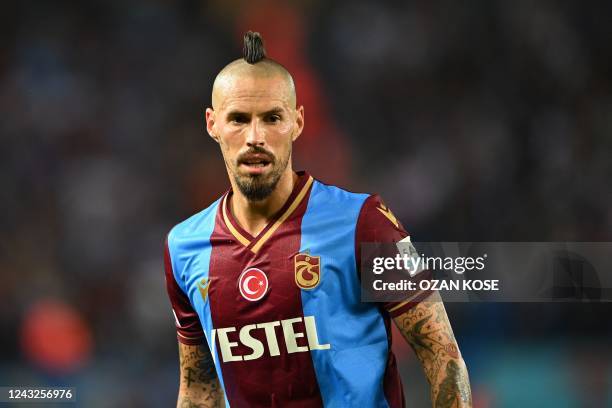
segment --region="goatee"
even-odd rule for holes
[[[288,164],[291,154],[289,153],[283,162],[277,163],[276,159],[273,154],[262,148],[255,147],[241,156],[244,157],[250,154],[266,154],[270,158],[272,169],[270,174],[266,175],[261,174],[257,175],[247,175],[243,176],[239,175],[237,171],[234,174],[234,179],[239,190],[249,201],[261,201],[267,198],[275,189],[280,179]],[[241,160],[240,158],[236,161],[239,164]]]

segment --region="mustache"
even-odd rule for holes
[[[264,148],[260,146],[255,146],[244,152],[239,155],[236,160],[237,164],[244,162],[251,158],[251,156],[255,155],[260,156],[264,156],[264,159],[270,162],[270,163],[274,163],[276,159],[273,153]]]

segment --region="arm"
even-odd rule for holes
[[[430,295],[426,293],[418,293],[403,302],[392,302],[381,305],[393,319],[403,335],[415,351],[422,364],[431,387],[431,395],[434,408],[453,407],[460,408],[471,407],[471,395],[466,366],[461,356],[442,302],[438,292]],[[396,243],[409,235],[399,221],[378,195],[372,195],[366,199],[362,207],[357,224],[355,237],[357,264],[358,270],[361,265],[361,254],[359,244],[367,242]],[[420,302],[413,306],[412,302]]]
[[[467,368],[462,358],[442,301],[438,293],[434,292],[429,297],[406,312],[394,318],[395,323],[420,360],[431,388],[432,405],[436,408],[453,407],[459,408],[472,406],[471,395]]]
[[[185,292],[178,284],[174,274],[174,270],[167,238],[165,245],[164,256],[164,263],[166,287],[174,316],[179,346],[180,380],[177,407],[182,408],[196,408],[203,407],[210,408],[224,405],[224,396],[215,369],[214,362],[207,344],[199,318]]]
[[[177,408],[207,408],[220,407],[224,406],[224,396],[215,369],[214,363],[208,347],[206,343],[198,345],[189,345],[178,342],[179,346],[180,374],[180,382],[177,405]]]

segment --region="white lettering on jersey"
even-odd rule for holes
[[[255,330],[263,330],[265,334],[268,353],[272,357],[281,355],[277,337],[276,327],[281,327],[286,347],[287,353],[306,352],[310,350],[327,350],[331,348],[331,344],[320,344],[317,333],[316,322],[314,316],[305,316],[303,319],[300,317],[243,326],[239,331],[238,336],[240,343],[229,340],[228,334],[238,331],[236,327],[232,327],[213,329],[211,333],[212,344],[218,339],[222,362],[245,361],[255,360],[264,356],[265,352],[265,348],[263,343],[250,334]],[[251,349],[251,353],[244,355],[235,355],[231,350],[241,344]],[[295,331],[294,323],[304,322],[305,329],[305,333]],[[303,338],[306,336],[308,346],[299,346],[296,339]]]
[[[217,335],[220,345],[221,352],[222,354],[222,358],[224,362],[235,361],[241,361],[243,357],[237,356],[233,356],[231,350],[232,347],[238,346],[238,342],[230,342],[227,336],[228,332],[233,332],[237,330],[233,327],[228,328],[220,329],[217,330]]]

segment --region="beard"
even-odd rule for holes
[[[239,156],[234,167],[233,176],[237,186],[241,193],[250,201],[261,201],[267,198],[275,189],[280,179],[288,164],[291,154],[290,150],[286,157],[279,161],[272,153],[261,147],[256,146]],[[272,168],[270,172],[266,174],[259,174],[253,175],[251,174],[241,175],[238,169],[242,158],[252,154],[263,154],[267,156]]]

